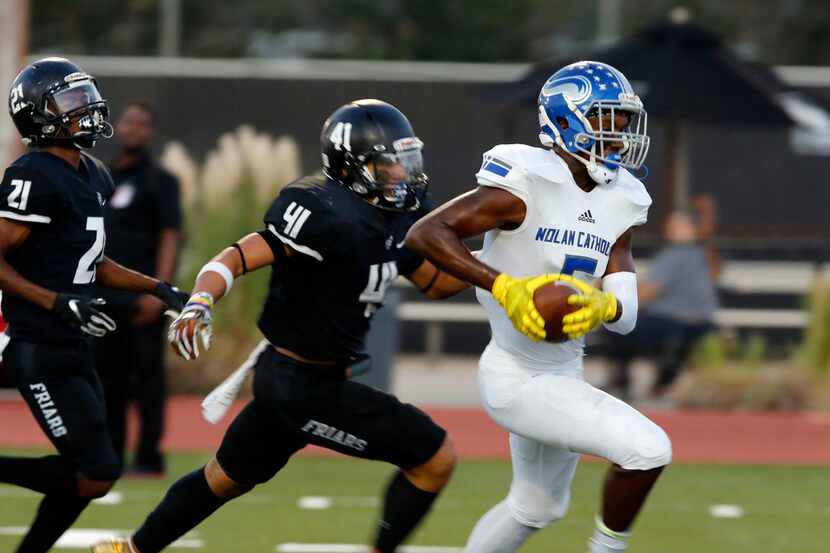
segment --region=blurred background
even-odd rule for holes
[[[148,0],[0,0],[0,84],[3,91],[26,61],[49,55],[68,56],[97,78],[115,119],[137,98],[153,106],[155,135],[151,150],[160,165],[179,180],[184,226],[178,285],[189,288],[198,269],[213,254],[243,234],[260,229],[262,213],[283,184],[320,167],[319,132],[326,115],[349,100],[370,96],[391,102],[408,115],[424,146],[433,200],[438,204],[473,187],[482,152],[501,142],[537,145],[536,94],[548,76],[564,64],[584,58],[608,62],[625,72],[646,104],[652,145],[642,178],[654,200],[648,223],[635,234],[635,255],[641,276],[642,334],[620,341],[599,332],[590,337],[586,369],[587,380],[669,421],[680,421],[680,436],[689,438],[689,459],[716,462],[829,462],[830,457],[777,459],[759,442],[744,444],[735,458],[716,450],[731,436],[713,438],[711,455],[690,453],[711,429],[732,420],[748,440],[765,426],[790,435],[789,419],[735,419],[729,413],[800,415],[827,445],[830,398],[830,9],[827,0],[689,0],[588,0],[580,2],[553,0]],[[485,316],[469,292],[445,302],[429,302],[402,281],[379,314],[369,345],[376,360],[367,381],[418,404],[435,407],[453,422],[478,411],[477,356],[491,338]],[[211,353],[188,365],[169,356],[167,381],[173,394],[195,395],[209,390],[242,362],[259,338],[254,324],[269,275],[262,273],[245,278],[219,308],[217,338]],[[6,164],[23,150],[9,118],[0,120],[0,156]],[[119,154],[117,139],[100,143],[94,154],[110,161]],[[168,412],[167,450],[176,450],[182,434]],[[688,267],[671,261],[691,246],[703,261]],[[805,438],[786,450],[815,453],[817,437]],[[504,436],[492,427],[469,440],[495,440],[504,449]],[[704,287],[688,287],[687,271],[695,271]],[[695,419],[695,413],[720,413],[718,419]],[[757,551],[812,551],[782,547]]]

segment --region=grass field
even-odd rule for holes
[[[823,467],[680,465],[669,467],[653,494],[632,539],[633,553],[816,553],[828,551],[830,539],[830,470]],[[196,537],[204,541],[204,546],[193,551],[216,553],[272,553],[282,543],[366,543],[372,534],[378,508],[376,500],[392,470],[388,465],[354,460],[306,457],[294,459],[274,480],[230,504],[197,529]],[[509,464],[499,461],[463,461],[449,488],[410,543],[427,545],[462,546],[478,517],[505,495],[510,479]],[[604,469],[600,463],[583,463],[576,474],[571,511],[566,519],[536,534],[522,552],[584,553]],[[123,495],[123,502],[113,505],[92,504],[75,526],[79,528],[133,529],[162,496],[170,481],[121,481],[115,489]],[[28,526],[40,496],[20,489],[0,484],[0,527]],[[170,458],[171,477],[180,475],[204,463],[208,456],[179,454]],[[715,518],[709,513],[710,506],[720,504],[738,505],[744,512],[740,518]],[[330,508],[308,510],[297,505],[303,496],[333,497]],[[11,551],[20,537],[0,535],[0,551]]]

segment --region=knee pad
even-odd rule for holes
[[[625,463],[620,465],[623,469],[630,470],[649,470],[661,467],[669,464],[672,459],[672,445],[670,440],[664,430],[655,424],[652,428],[650,432],[636,437],[633,449],[628,459]]]
[[[563,518],[568,512],[570,501],[570,490],[566,491],[561,497],[555,497],[550,493],[537,487],[523,483],[513,483],[507,499],[507,504],[514,519],[523,525],[535,528],[543,528]]]

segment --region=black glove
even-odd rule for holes
[[[167,282],[160,282],[155,289],[154,294],[157,297],[169,308],[177,312],[177,315],[183,309],[190,297],[189,293],[181,290]]]
[[[74,328],[78,328],[83,332],[95,337],[102,337],[108,332],[116,330],[116,321],[98,309],[107,303],[101,298],[88,298],[83,296],[67,294],[58,294],[53,309],[64,322]]]

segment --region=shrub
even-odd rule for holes
[[[257,133],[251,126],[242,126],[234,132],[219,136],[217,148],[209,152],[201,165],[194,161],[180,143],[168,143],[162,156],[162,165],[180,179],[186,219],[186,231],[178,282],[184,289],[190,289],[200,268],[217,253],[243,236],[263,228],[262,218],[269,205],[282,187],[300,176],[300,154],[295,141],[289,137],[274,138],[264,133]],[[267,290],[269,270],[261,270],[237,280],[231,293],[219,303],[215,311],[214,345],[210,354],[186,365],[180,360],[171,363],[174,388],[180,391],[202,390],[218,381],[237,366],[260,337],[254,325]]]
[[[808,300],[809,321],[799,353],[800,360],[807,365],[820,373],[830,373],[830,286],[825,279],[817,279]]]

